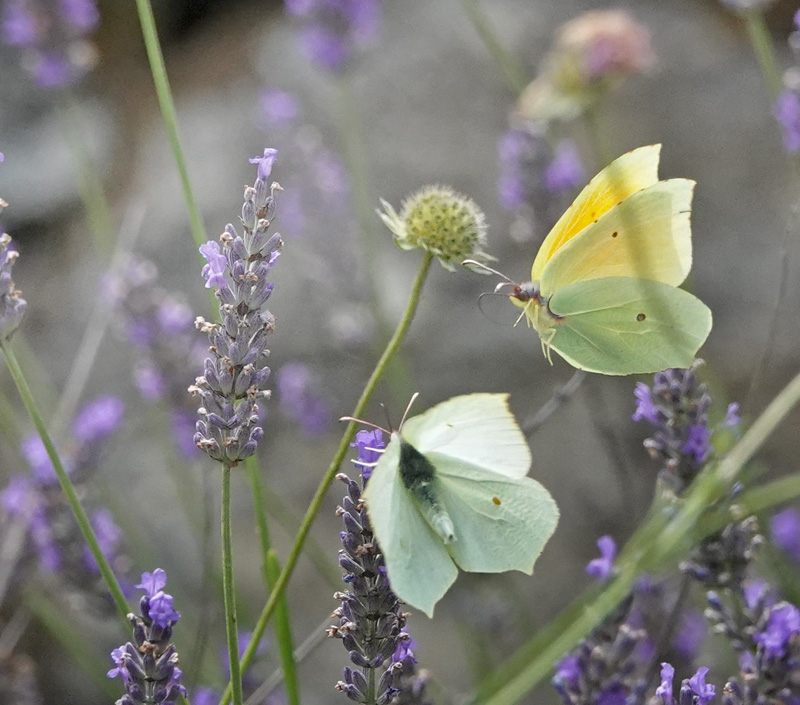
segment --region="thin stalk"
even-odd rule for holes
[[[28,413],[44,445],[63,491],[91,553],[97,564],[114,602],[125,623],[126,629],[130,627],[127,617],[129,609],[126,599],[110,565],[102,551],[88,517],[79,500],[75,488],[62,463],[15,356],[6,342],[1,342],[0,347],[5,357],[9,370]]]
[[[483,42],[493,60],[502,73],[506,83],[510,90],[516,94],[520,94],[526,86],[528,81],[524,67],[506,50],[479,4],[478,0],[459,0],[468,18]]]
[[[198,247],[206,242],[207,238],[201,215],[195,199],[179,136],[177,116],[163,57],[158,38],[157,30],[150,0],[136,0],[136,3],[150,67],[163,119],[181,183],[193,239]]]
[[[250,482],[262,558],[262,570],[266,589],[271,592],[280,574],[280,566],[275,553],[271,548],[264,496],[264,490],[258,462],[254,455],[244,461]],[[275,632],[284,676],[287,701],[290,705],[300,705],[299,689],[288,604],[284,593],[275,613]]]
[[[751,8],[742,12],[745,22],[749,39],[768,89],[770,100],[776,98],[782,88],[782,80],[770,33],[766,25],[763,14],[759,9]]]
[[[740,472],[780,423],[800,400],[800,374],[798,374],[768,406],[727,456],[701,474],[693,484],[677,514],[668,520],[664,511],[654,511],[636,532],[620,556],[618,575],[601,594],[589,592],[570,605],[520,651],[530,656],[523,661],[513,654],[509,663],[514,666],[500,669],[480,687],[473,703],[484,705],[515,705],[545,678],[558,660],[607,615],[630,590],[634,580],[642,571],[655,572],[664,566],[690,537],[699,538],[695,532],[703,512],[731,486]],[[769,496],[777,501],[779,497],[774,493]],[[641,539],[642,534],[649,538],[646,542]],[[502,669],[502,679],[497,676]]]
[[[110,253],[114,244],[114,235],[111,212],[104,188],[88,147],[84,130],[85,122],[79,114],[80,107],[64,93],[65,101],[60,110],[62,125],[76,165],[80,194],[94,238],[94,243],[99,252],[106,254]]]
[[[299,683],[297,673],[297,664],[295,659],[288,604],[285,591],[281,596],[275,611],[275,632],[278,643],[279,653],[282,669],[285,693],[289,705],[300,705]],[[274,551],[270,550],[266,556],[265,571],[269,587],[273,589],[280,575],[280,565]]]
[[[234,586],[231,517],[231,465],[223,462],[221,514],[222,549],[223,565],[223,586],[225,619],[230,670],[232,698],[233,705],[242,705],[243,701],[241,674],[238,651],[238,630]],[[261,639],[254,636],[255,643]]]
[[[273,613],[295,567],[312,524],[321,507],[328,489],[334,478],[349,448],[350,443],[355,434],[357,426],[355,422],[349,422],[331,462],[311,502],[298,531],[287,561],[280,574],[265,606],[255,626],[253,636],[242,657],[241,666],[244,671],[249,667],[268,622]],[[361,416],[385,372],[390,361],[400,346],[410,326],[420,302],[421,294],[433,257],[430,253],[425,252],[410,294],[406,309],[393,335],[382,354],[360,397],[352,414],[355,419]],[[227,705],[231,695],[231,684],[228,684],[219,705]]]

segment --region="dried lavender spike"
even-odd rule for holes
[[[281,187],[275,183],[268,187],[266,182],[277,154],[275,149],[265,149],[263,156],[249,160],[258,164],[258,177],[254,187],[246,187],[240,222],[244,231],[241,237],[230,223],[220,237],[221,245],[212,240],[199,248],[208,261],[202,272],[207,288],[216,287],[215,295],[219,299],[220,323],[211,323],[198,316],[196,326],[208,334],[212,356],[205,359],[204,372],[189,389],[190,393],[200,396],[201,402],[194,440],[196,445],[217,461],[233,465],[253,454],[264,432],[259,424],[258,400],[269,398],[270,392],[264,387],[271,371],[266,365],[268,337],[275,325],[275,319],[269,311],[261,309],[271,293],[273,285],[266,278],[278,257],[283,244],[279,234],[268,234],[275,207],[274,195]]]

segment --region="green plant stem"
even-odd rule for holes
[[[258,644],[295,567],[312,524],[321,507],[328,489],[336,474],[355,434],[357,426],[355,422],[349,422],[333,458],[318,487],[298,531],[287,561],[280,574],[265,606],[255,626],[252,640],[242,656],[241,665],[242,670],[246,670],[252,661]],[[352,416],[358,418],[364,411],[384,373],[390,361],[400,346],[411,324],[419,304],[423,287],[433,259],[432,255],[425,252],[410,294],[405,311],[366,385],[355,407]],[[228,684],[219,705],[227,705],[231,695],[231,684]]]
[[[759,9],[753,8],[742,12],[744,18],[750,42],[753,49],[762,74],[768,89],[770,99],[775,99],[781,90],[782,82],[781,73],[779,69],[770,33],[766,25],[763,14]]]
[[[136,0],[136,4],[153,79],[169,141],[179,174],[193,238],[198,247],[206,242],[207,238],[201,215],[195,199],[179,136],[177,116],[163,57],[160,46],[154,17],[150,0]]]
[[[80,502],[73,484],[65,470],[16,358],[7,342],[1,342],[0,347],[5,357],[7,365],[25,407],[44,445],[69,505],[102,576],[106,583],[112,598],[125,624],[127,630],[130,626],[127,618],[129,608],[120,586],[108,561],[102,551],[88,517]]]
[[[231,465],[223,462],[221,516],[222,551],[223,563],[223,588],[226,629],[231,681],[230,682],[233,705],[242,705],[243,699],[238,649],[238,630],[234,586],[231,517]]]
[[[284,590],[279,600],[275,612],[275,629],[283,675],[283,681],[287,702],[291,705],[300,705],[299,683],[297,673],[297,664],[295,659],[288,603]],[[273,589],[280,575],[280,565],[274,551],[270,549],[266,556],[265,565],[265,572],[268,586]]]
[[[527,77],[523,66],[506,50],[479,4],[479,0],[459,0],[468,18],[486,47],[493,60],[502,73],[506,83],[510,90],[518,95],[523,91],[527,84]]]
[[[85,138],[85,122],[80,114],[80,107],[64,92],[64,99],[59,111],[64,132],[76,165],[80,194],[93,235],[96,248],[105,255],[111,252],[114,244],[114,234],[111,211],[98,170],[93,160]]]
[[[618,575],[602,592],[590,591],[563,610],[555,619],[519,650],[526,658],[512,655],[507,666],[500,669],[480,686],[473,703],[484,705],[512,705],[518,702],[547,676],[557,661],[608,614],[629,591],[635,578],[643,571],[654,572],[662,568],[691,537],[698,539],[696,528],[717,530],[712,522],[703,525],[699,520],[706,508],[728,491],[740,472],[780,423],[800,400],[800,373],[778,395],[725,457],[702,473],[692,485],[678,512],[670,519],[662,501],[657,499],[649,517],[635,533],[620,556],[618,563]],[[763,509],[767,498],[779,502],[788,497],[771,488],[769,494],[759,497]]]
[[[250,482],[262,558],[262,569],[266,590],[271,592],[281,572],[277,557],[271,547],[266,511],[263,483],[260,476],[259,463],[254,455],[244,461]],[[283,673],[288,705],[300,705],[299,690],[289,611],[285,593],[284,592],[275,612],[275,631]]]

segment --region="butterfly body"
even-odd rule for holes
[[[454,582],[459,570],[490,573],[518,570],[531,574],[534,562],[557,525],[558,509],[546,489],[527,475],[531,460],[528,445],[508,407],[506,394],[473,394],[452,398],[407,421],[392,437],[369,479],[363,496],[377,542],[383,555],[391,587],[401,600],[432,616],[434,606]]]
[[[450,543],[456,540],[453,522],[439,498],[436,486],[436,472],[434,466],[418,451],[409,443],[403,440],[399,433],[395,433],[396,441],[400,443],[400,451],[399,474],[404,486],[416,501],[423,517],[434,531],[441,537],[445,544]]]
[[[688,274],[692,260],[690,217],[694,182],[684,179],[657,180],[660,145],[654,145],[631,151],[610,164],[587,185],[544,240],[531,268],[532,282],[514,285],[509,299],[522,310],[529,324],[539,333],[548,360],[551,348],[578,369],[614,375],[655,372],[671,367],[689,367],[711,328],[711,312],[699,299],[678,288]]]

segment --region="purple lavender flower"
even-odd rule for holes
[[[169,412],[175,443],[187,459],[197,459],[199,452],[193,440],[196,406],[186,394],[186,389],[193,379],[192,371],[205,359],[206,347],[194,327],[194,317],[181,295],[166,290],[157,285],[158,271],[152,263],[139,259],[127,261],[107,278],[107,285],[113,299],[121,331],[136,348],[136,366],[133,373],[135,385],[143,399],[152,402],[164,402]]]
[[[10,247],[11,237],[4,232],[0,237],[0,341],[9,341],[21,321],[28,303],[21,297],[21,291],[17,290],[11,277],[12,269],[19,255],[18,251]],[[7,204],[0,198],[0,213]]]
[[[706,705],[715,696],[715,686],[704,682],[709,669],[702,666],[691,678],[682,680],[678,701],[679,705]],[[655,692],[655,701],[661,705],[674,705],[673,684],[675,669],[671,664],[663,662],[661,672],[661,682]]]
[[[36,84],[43,88],[57,88],[78,81],[95,64],[95,50],[86,37],[99,24],[99,14],[94,0],[8,0],[4,3],[2,18],[2,36],[5,43],[23,50],[25,55],[23,64],[31,74]]]
[[[82,444],[89,444],[102,441],[117,430],[121,423],[124,412],[124,403],[118,397],[107,395],[98,398],[83,408],[76,417],[72,425],[72,433],[75,440]]]
[[[372,533],[368,516],[361,497],[366,481],[363,477],[360,484],[341,473],[337,478],[347,485],[348,492],[337,511],[344,521],[345,530],[340,533],[343,548],[340,552],[339,563],[345,573],[343,579],[348,588],[346,592],[338,592],[333,596],[342,604],[333,612],[339,622],[328,630],[328,637],[341,639],[355,668],[345,667],[343,680],[335,687],[356,702],[386,705],[393,701],[398,692],[399,679],[406,669],[410,675],[415,662],[409,636],[404,630],[406,619],[401,603],[391,589],[381,553]],[[359,451],[357,466],[372,462],[374,451],[365,449],[356,441]],[[366,444],[366,438],[362,435],[361,442]],[[379,669],[385,669],[378,678]]]
[[[634,394],[637,404],[636,409],[632,417],[633,421],[647,420],[654,424],[658,423],[659,419],[657,410],[652,399],[650,387],[643,382],[637,382],[634,389]]]
[[[297,118],[300,112],[300,105],[293,95],[283,90],[270,88],[265,90],[261,93],[260,102],[261,110],[268,123],[273,126],[283,127],[292,125]]]
[[[172,608],[173,596],[164,593],[163,589],[166,585],[166,573],[157,568],[153,573],[144,573],[140,584],[135,587],[145,590],[145,594],[140,601],[141,616],[128,615],[133,629],[133,643],[129,642],[112,651],[111,658],[116,666],[107,673],[109,678],[121,677],[127,693],[118,701],[118,705],[147,705],[154,703],[173,705],[181,695],[186,696],[188,691],[180,684],[181,672],[177,667],[178,653],[171,643],[172,628],[181,616]]]
[[[301,362],[294,362],[283,365],[279,370],[276,376],[276,387],[281,407],[285,414],[298,423],[308,435],[320,435],[328,431],[331,425],[332,417],[328,404],[319,392],[320,383],[309,366]]]
[[[561,697],[564,705],[581,705],[586,703],[612,705],[641,702],[649,680],[649,668],[652,650],[649,646],[650,638],[645,628],[640,625],[641,620],[637,610],[633,608],[635,595],[631,594],[569,654],[560,661],[552,684]]]
[[[213,356],[205,359],[204,373],[189,389],[190,393],[201,397],[201,403],[194,441],[209,456],[221,462],[235,464],[253,454],[263,434],[259,421],[258,400],[270,396],[265,386],[271,370],[264,363],[269,352],[266,345],[276,322],[272,314],[262,309],[274,288],[268,276],[280,253],[282,241],[278,234],[267,235],[275,209],[274,193],[279,186],[266,184],[277,153],[272,149],[265,149],[263,155],[249,160],[258,164],[258,177],[254,187],[245,188],[241,219],[245,234],[241,237],[230,223],[220,238],[223,247],[211,242],[200,248],[210,263],[202,270],[208,286],[213,286],[220,303],[221,324],[211,323],[199,317],[195,325],[208,334]]]
[[[773,515],[770,521],[770,532],[773,543],[781,550],[789,555],[795,562],[800,563],[800,512],[793,508],[789,508]]]
[[[673,683],[675,671],[671,664],[665,662],[661,664],[661,670],[660,674],[661,680],[660,684],[655,692],[658,697],[664,705],[673,705],[674,701],[673,693],[674,691]]]
[[[781,602],[771,608],[765,628],[760,632],[756,633],[754,638],[757,643],[762,645],[766,654],[773,657],[780,657],[784,655],[791,637],[800,633],[800,611],[793,605],[787,602]]]
[[[546,168],[544,174],[545,183],[551,193],[558,193],[564,191],[572,192],[586,182],[586,170],[580,156],[578,148],[574,141],[566,139],[560,141],[555,148],[553,159]]]
[[[704,616],[701,612],[693,610],[688,610],[681,617],[677,632],[674,639],[674,647],[679,656],[688,661],[694,659],[704,640],[707,632],[707,627]]]
[[[113,608],[95,562],[83,538],[69,506],[61,493],[53,467],[39,436],[30,436],[23,440],[21,451],[31,470],[29,476],[13,476],[0,495],[0,504],[5,513],[20,520],[26,526],[30,553],[20,555],[19,569],[24,570],[30,564],[29,555],[34,554],[38,559],[38,565],[44,572],[57,573],[65,592],[69,588],[71,601],[84,600],[92,609],[101,604],[105,610]],[[82,495],[102,551],[126,587],[124,576],[128,567],[128,559],[124,552],[123,535],[107,510],[92,505],[91,486],[87,480],[111,433],[118,429],[123,409],[122,403],[115,397],[105,396],[91,402],[80,411],[71,427],[72,432],[63,444],[60,454],[65,467]]]
[[[736,428],[741,422],[741,418],[739,415],[739,411],[740,405],[736,402],[731,402],[726,409],[726,414],[722,425],[729,428]]]
[[[659,474],[661,478],[679,494],[688,486],[712,454],[708,417],[711,400],[704,384],[700,383],[693,369],[678,369],[666,370],[655,375],[652,390],[642,383],[637,383],[634,392],[638,405],[632,419],[637,421],[646,419],[654,428],[653,436],[645,440],[644,445],[655,459],[661,460],[664,464]]]
[[[773,114],[782,129],[784,149],[791,154],[800,153],[800,95],[791,89],[786,88],[779,95],[773,108]]]
[[[602,581],[606,580],[612,573],[613,569],[613,563],[616,556],[617,550],[616,544],[611,536],[606,535],[597,540],[597,545],[602,557],[591,560],[586,567],[586,572],[590,575]]]
[[[365,482],[368,481],[374,466],[380,458],[385,447],[382,430],[377,429],[362,429],[357,432],[355,439],[350,445],[351,447],[358,448],[358,458],[355,463],[355,467],[359,470]]]
[[[302,39],[303,47],[307,55],[320,67],[330,71],[338,71],[344,69],[354,54],[358,46],[372,41],[377,34],[380,17],[380,0],[286,0],[286,7],[289,13],[306,21]]]

